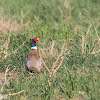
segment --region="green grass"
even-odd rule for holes
[[[5,72],[6,68],[10,67],[7,78],[9,80],[4,86],[3,90],[0,94],[3,95],[12,94],[24,90],[24,92],[14,95],[9,95],[8,98],[10,100],[66,100],[74,100],[78,99],[83,100],[99,100],[100,96],[100,67],[100,22],[100,0],[76,0],[72,1],[64,0],[41,0],[43,1],[37,0],[1,0],[0,3],[0,61],[0,73]],[[52,69],[53,61],[54,63],[62,50],[62,46],[63,46],[65,42],[64,53],[60,58],[57,64],[58,67],[63,57],[65,57],[60,67],[55,74],[50,76],[47,70],[44,65],[42,70],[40,74],[32,73],[28,73],[24,68],[24,61],[25,55],[29,52],[30,48],[30,41],[29,39],[35,35],[41,39],[37,42],[37,45],[40,50],[42,58],[50,70]],[[4,79],[0,79],[0,83],[4,84]]]

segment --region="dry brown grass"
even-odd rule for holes
[[[71,13],[73,8],[70,6],[70,1],[72,0],[65,0],[64,4],[63,4],[66,9],[66,12],[64,17],[63,15],[64,19],[64,22],[71,22],[72,21],[71,18],[72,18]],[[62,11],[63,10],[59,9],[61,14],[62,16]]]
[[[3,58],[1,58],[1,57],[0,55],[1,60],[0,58],[0,61],[3,59],[6,59],[8,55],[8,51],[7,53],[8,49],[8,45],[9,47],[11,33],[19,30],[20,29],[20,25],[16,22],[18,21],[12,20],[14,19],[10,16],[6,17],[5,18],[1,12],[0,15],[0,38],[3,38],[1,39],[0,39],[0,43],[1,41],[2,45],[0,45],[0,54],[1,56],[3,53]],[[7,37],[6,41],[5,38],[5,37]],[[0,11],[2,12],[1,9]]]
[[[1,11],[0,16],[0,34],[2,31],[3,34],[7,34],[8,32],[12,33],[10,32],[15,32],[20,30],[21,28],[26,27],[27,27],[27,26],[29,22],[29,21],[25,23],[23,21],[26,16],[29,12],[30,10],[25,13],[24,15],[23,10],[22,8],[21,13],[20,23],[18,25],[18,23],[14,18],[13,16],[5,16],[7,17],[3,16],[2,10],[0,8],[0,13]]]
[[[3,95],[4,96],[6,97],[19,94],[25,91],[23,90],[16,93],[11,93],[12,90],[15,90],[13,89],[8,89],[4,90],[4,86],[7,84],[8,84],[9,79],[13,78],[11,77],[7,77],[9,76],[8,73],[10,69],[11,68],[7,67],[5,73],[0,73],[0,76],[4,78],[1,79],[5,81],[3,82],[0,81],[1,85],[2,83],[1,89],[0,93],[1,91],[0,96],[0,98],[2,98],[2,93],[6,91],[9,91],[9,94]],[[16,73],[13,74],[12,72],[11,75],[15,77],[15,75]],[[18,77],[18,72],[17,75]],[[2,99],[0,99],[0,100],[1,100]]]
[[[69,100],[84,100],[82,96],[77,97]]]
[[[9,70],[9,67],[7,67],[4,75],[4,83],[2,84],[1,91],[2,92],[4,88],[4,86],[8,81],[10,79],[7,79],[7,74]]]
[[[67,46],[66,43],[62,43],[64,44],[62,45],[60,53],[58,53],[58,51],[54,48],[55,42],[54,40],[51,44],[51,47],[47,48],[48,49],[44,48],[41,50],[41,51],[43,55],[42,57],[46,59],[48,58],[49,60],[49,62],[51,66],[51,67],[50,69],[42,58],[42,62],[43,64],[47,70],[49,74],[48,81],[50,86],[51,82],[50,84],[51,77],[52,75],[55,76],[55,74],[58,70],[62,64],[64,59],[66,48],[67,50]],[[55,58],[56,56],[56,60],[55,61],[53,60],[52,59]],[[50,59],[52,62],[51,64]],[[47,53],[47,51],[48,51],[48,52]]]
[[[24,14],[23,12],[23,8],[21,11],[21,16],[19,25],[18,23],[15,19],[14,21],[14,17],[10,16],[5,16],[7,17],[3,16],[2,10],[0,8],[0,38],[3,38],[1,39],[0,40],[0,41],[2,45],[0,45],[0,61],[4,60],[5,59],[10,55],[18,51],[18,49],[14,50],[13,52],[9,54],[8,51],[9,47],[8,49],[10,41],[10,38],[14,31],[15,32],[18,33],[16,32],[20,30],[24,27],[27,27],[28,23],[29,22],[23,23],[23,20],[25,17],[29,12],[29,11]],[[25,40],[21,46],[19,46],[19,48],[23,45],[24,45],[26,41]]]
[[[50,60],[54,58],[54,57],[58,55],[58,51],[54,48],[55,44],[55,41],[51,41],[53,42],[50,42],[50,45],[52,46],[48,47],[45,48],[45,43],[41,50],[41,54],[44,55],[42,57],[46,59],[50,59]]]
[[[5,34],[9,32],[14,32],[19,30],[20,29],[20,25],[16,22],[18,21],[12,20],[14,19],[10,16],[6,17],[8,18],[2,16],[0,13],[0,33],[3,32],[1,33]]]
[[[23,19],[28,12],[24,15],[23,13],[23,9],[21,12],[21,22],[19,25],[16,20],[13,19],[13,17],[9,16],[7,18],[2,16],[4,15],[1,13],[0,14],[0,38],[3,37],[2,41],[1,39],[0,42],[3,44],[1,45],[0,46],[1,50],[0,48],[0,57],[1,59],[0,60],[1,61],[7,58],[7,56],[11,55],[12,54],[18,51],[18,49],[14,50],[11,54],[8,53],[8,49],[10,49],[8,47],[10,42],[10,38],[13,32],[15,32],[19,31],[22,27],[26,25],[28,23],[24,24],[23,23]],[[25,40],[21,46],[24,45],[25,41],[26,42]],[[1,56],[1,54],[3,54],[2,59]],[[7,37],[6,39],[4,38]],[[19,47],[20,49],[20,46]]]

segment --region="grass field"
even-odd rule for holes
[[[0,100],[4,98],[10,100],[99,100],[100,96],[100,0],[0,0]],[[24,61],[25,55],[29,52],[30,48],[30,38],[35,36],[39,37],[41,39],[37,42],[37,46],[40,50],[43,61],[43,68],[40,74],[33,73],[28,73],[24,68]]]

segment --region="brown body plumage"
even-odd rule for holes
[[[40,73],[40,72],[42,68],[41,58],[40,53],[38,49],[31,49],[30,51],[26,56],[24,63],[25,63],[25,67],[28,71],[33,72],[35,72]]]

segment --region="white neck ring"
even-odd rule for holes
[[[35,47],[31,47],[31,49],[37,49],[36,45]]]

